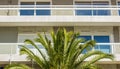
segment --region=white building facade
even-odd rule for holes
[[[32,63],[26,60],[24,54],[23,56],[19,56],[19,51],[20,45],[22,45],[25,39],[29,39],[33,40],[36,36],[37,31],[38,32],[42,32],[40,33],[46,32],[48,37],[49,37],[52,30],[56,31],[58,27],[64,27],[69,31],[80,32],[80,37],[84,38],[87,40],[94,40],[97,42],[97,46],[95,48],[96,50],[100,50],[107,53],[111,53],[115,55],[115,59],[116,60],[112,61],[106,59],[99,62],[97,64],[103,67],[103,69],[120,69],[120,42],[120,0],[4,0],[0,1],[0,59],[1,69],[3,69],[4,65],[13,62],[17,62],[30,64]],[[34,49],[30,47],[31,51],[32,49],[37,55],[37,53]]]

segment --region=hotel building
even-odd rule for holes
[[[85,38],[88,40],[92,39],[97,41],[97,45],[94,49],[102,51],[106,53],[110,53],[114,54],[116,60],[112,61],[106,59],[101,61],[96,64],[100,65],[103,69],[120,69],[120,21],[120,0],[0,0],[0,66],[1,64],[0,69],[3,69],[4,65],[14,62],[25,63],[30,65],[35,66],[35,64],[31,64],[32,62],[26,60],[24,54],[23,56],[19,56],[19,52],[20,46],[24,41],[25,39],[29,39],[33,40],[36,36],[37,31],[38,32],[42,32],[40,33],[46,32],[47,36],[50,37],[50,31],[54,30],[55,31],[60,27],[64,27],[69,31],[80,32],[80,37]],[[31,47],[29,47],[33,52],[37,53],[35,49]]]

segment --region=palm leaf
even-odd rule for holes
[[[16,63],[8,65],[3,69],[32,69],[30,67],[24,64],[16,64],[18,63],[14,64]]]

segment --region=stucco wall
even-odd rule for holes
[[[17,27],[0,27],[0,43],[13,43],[17,42]]]
[[[0,43],[16,43],[17,42],[17,27],[0,27]],[[16,50],[18,50],[16,49],[16,45],[15,44],[2,44],[2,45],[0,44],[0,54],[10,54],[10,53],[16,53]],[[11,50],[12,49],[12,50]],[[11,52],[12,51],[12,52]]]

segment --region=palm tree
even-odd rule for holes
[[[98,69],[96,65],[94,64],[98,61],[104,58],[110,59],[113,60],[113,55],[104,53],[100,51],[95,50],[91,50],[95,45],[95,41],[92,40],[86,41],[85,40],[81,38],[80,39],[76,38],[80,35],[78,33],[68,32],[66,32],[66,30],[62,28],[59,28],[59,29],[56,34],[53,32],[51,32],[51,34],[52,40],[48,39],[46,35],[44,36],[43,36],[40,34],[38,34],[38,38],[35,39],[35,41],[39,43],[43,46],[46,51],[46,55],[42,52],[38,45],[37,45],[32,41],[28,39],[25,40],[25,44],[31,44],[38,52],[41,56],[37,55],[31,51],[31,50],[27,48],[27,45],[23,46],[22,47],[20,51],[20,52],[21,55],[25,54],[27,55],[27,59],[31,59],[42,69]],[[11,69],[15,66],[10,65],[5,68],[7,69]],[[88,51],[84,54],[82,54],[84,50],[86,50]],[[86,59],[90,58],[91,56],[91,59],[90,60],[85,62]]]

